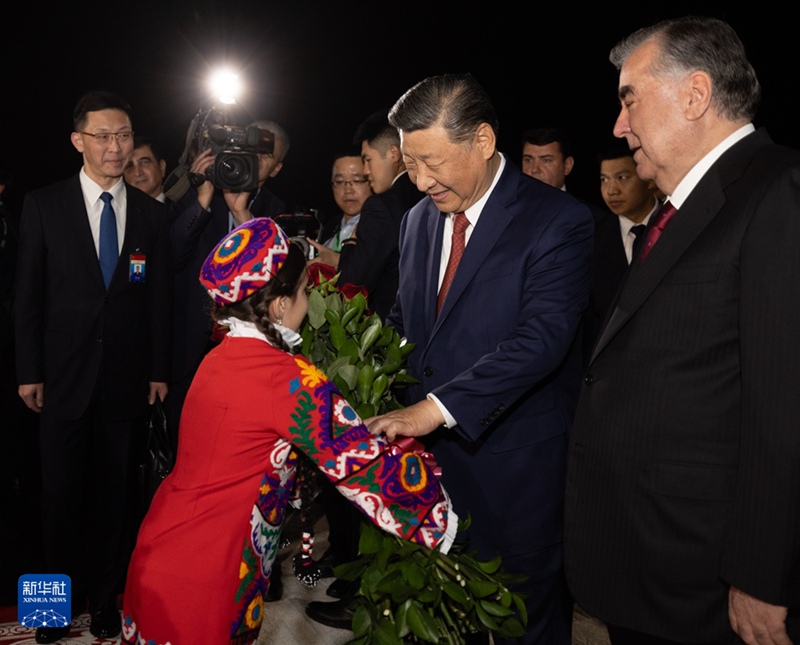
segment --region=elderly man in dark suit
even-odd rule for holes
[[[482,557],[502,556],[507,570],[528,574],[524,584],[529,620],[523,643],[569,644],[571,614],[562,579],[562,512],[567,440],[580,379],[579,324],[589,296],[592,246],[592,219],[589,209],[562,191],[523,175],[496,148],[497,118],[489,98],[471,75],[433,76],[412,87],[394,106],[388,119],[400,130],[405,164],[426,196],[404,217],[400,240],[400,286],[389,322],[417,346],[409,357],[409,372],[421,382],[409,389],[410,407],[370,420],[370,430],[394,436],[425,436],[440,465],[456,509],[473,520],[466,539]]]
[[[800,316],[800,153],[773,144],[766,133],[751,126],[760,96],[759,84],[736,33],[724,22],[706,17],[669,20],[635,33],[612,50],[611,60],[620,70],[619,93],[622,107],[614,132],[629,141],[640,177],[655,180],[669,201],[651,220],[640,257],[632,264],[596,346],[585,377],[572,438],[567,487],[566,548],[568,580],[577,601],[590,613],[607,622],[612,643],[763,643],[785,645],[800,638],[797,621],[800,608],[800,399],[795,392],[800,370],[796,323]]]
[[[19,393],[28,407],[41,414],[40,444],[43,473],[43,519],[45,554],[49,571],[70,575],[73,586],[72,606],[79,613],[88,597],[91,614],[91,633],[108,639],[120,633],[120,617],[116,607],[116,591],[128,563],[124,540],[129,444],[135,423],[143,418],[148,403],[167,395],[171,329],[171,266],[166,212],[162,204],[123,182],[122,175],[134,146],[128,104],[108,92],[89,92],[76,104],[71,141],[83,158],[83,168],[77,176],[26,195],[21,221],[20,248],[16,289],[16,353]],[[53,642],[67,634],[68,628],[38,628],[36,642]],[[142,275],[132,280],[133,266],[140,266]]]

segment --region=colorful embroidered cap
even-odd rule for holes
[[[273,278],[278,272],[286,259],[290,243],[285,234],[271,218],[255,218],[235,228],[217,245],[204,262],[200,274],[200,281],[217,304],[223,306],[243,300],[257,291]]]

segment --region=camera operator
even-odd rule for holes
[[[272,153],[258,153],[258,181],[256,189],[251,192],[237,192],[216,188],[206,172],[213,167],[215,157],[210,149],[204,150],[192,160],[189,172],[207,179],[198,186],[190,188],[175,204],[171,235],[175,265],[175,276],[173,364],[173,381],[170,385],[170,394],[164,405],[173,447],[177,446],[178,423],[186,392],[202,359],[213,343],[211,339],[213,328],[207,309],[207,296],[197,279],[201,266],[212,249],[234,227],[256,217],[274,217],[287,211],[285,203],[273,194],[264,184],[279,174],[290,145],[288,134],[280,125],[272,121],[259,120],[250,125],[269,130],[274,136],[274,149]]]

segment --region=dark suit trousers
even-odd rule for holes
[[[47,409],[47,388],[45,384],[45,402],[41,418],[40,447],[42,466],[42,512],[45,556],[49,572],[69,574],[73,587],[73,611],[79,614],[86,599],[93,605],[113,602],[127,568],[130,525],[132,520],[127,492],[130,446],[134,420],[112,420],[104,403],[102,384],[98,382],[89,406],[81,418],[66,421]]]

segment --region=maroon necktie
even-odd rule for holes
[[[466,230],[469,225],[469,221],[463,212],[456,212],[454,216],[452,239],[450,253],[441,287],[440,288],[437,301],[437,317],[441,309],[451,284],[464,251],[465,245],[465,234]]]
[[[667,224],[678,210],[667,200],[657,214],[655,222],[648,232],[645,243],[640,256],[640,263],[643,263],[652,248],[658,240]]]

